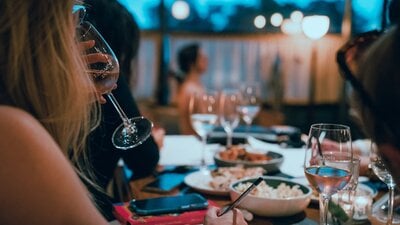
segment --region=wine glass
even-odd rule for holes
[[[304,168],[306,177],[312,187],[319,193],[320,205],[320,224],[326,225],[327,223],[328,204],[331,198],[331,196],[344,188],[350,180],[352,176],[352,170],[353,156],[351,144],[351,138],[350,129],[348,126],[337,124],[313,124],[310,129],[305,152]]]
[[[117,149],[126,150],[141,144],[144,141],[150,136],[153,123],[144,117],[127,118],[127,116],[111,92],[116,85],[119,75],[119,63],[114,53],[108,44],[94,26],[85,20],[78,25],[77,30],[78,37],[81,45],[84,49],[85,56],[84,57],[88,65],[88,72],[92,79],[98,92],[105,95],[113,105],[122,120],[122,124],[116,128],[112,136],[112,143]]]
[[[200,168],[202,170],[206,170],[207,167],[206,162],[206,143],[208,134],[213,130],[218,119],[218,109],[217,94],[214,92],[209,92],[205,93],[198,93],[191,95],[189,103],[189,110],[191,123],[193,128],[197,134],[201,139],[203,147],[202,148],[202,154]]]
[[[371,144],[370,153],[370,166],[372,169],[375,175],[383,182],[387,185],[389,194],[387,215],[384,213],[374,212],[372,213],[372,217],[374,217],[382,222],[386,222],[387,225],[389,225],[393,224],[393,215],[394,199],[394,195],[396,184],[391,174],[383,161],[380,156],[376,144],[372,142]],[[396,223],[400,223],[400,221],[396,221]]]
[[[258,84],[248,84],[241,87],[241,98],[240,103],[238,107],[238,111],[239,111],[243,120],[246,124],[246,137],[247,135],[250,127],[255,117],[261,109],[260,104],[259,95],[260,89]]]
[[[232,145],[232,138],[234,129],[238,126],[240,119],[238,108],[240,104],[240,95],[238,91],[236,90],[230,89],[226,89],[222,91],[220,98],[220,118],[221,124],[227,134],[226,149],[230,148]]]

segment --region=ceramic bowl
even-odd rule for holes
[[[286,178],[280,177],[264,176],[263,178],[267,185],[276,189],[281,183],[283,183],[292,188],[293,186],[297,185],[302,194],[298,196],[294,197],[287,197],[283,198],[273,197],[258,197],[251,193],[244,198],[240,204],[239,207],[246,209],[254,214],[259,216],[278,217],[289,216],[294,215],[301,212],[309,205],[311,198],[312,193],[312,189],[309,187]],[[254,182],[257,178],[246,178],[235,182],[230,185],[230,195],[232,202],[239,197],[241,193],[236,189],[238,185],[250,182]],[[257,188],[261,187],[259,185]]]

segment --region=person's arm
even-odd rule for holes
[[[122,122],[122,121],[111,102],[107,101],[107,103],[102,105],[102,120],[100,125],[91,135],[89,144],[90,146],[90,160],[96,175],[98,184],[105,188],[113,177],[115,169],[116,169],[118,160],[122,157],[125,163],[134,173],[134,177],[142,177],[151,174],[155,169],[159,159],[159,148],[151,135],[145,142],[135,148],[123,151],[115,148],[112,143],[111,137],[114,131]],[[141,115],[130,90],[128,83],[124,77],[121,75],[118,81],[118,87],[112,92],[129,118],[139,116]]]
[[[120,152],[123,159],[125,163],[133,172],[133,177],[138,178],[147,176],[154,172],[159,160],[159,148],[152,135],[140,145],[136,146],[135,148]],[[118,88],[114,90],[114,94],[124,109],[126,113],[129,118],[134,117],[141,116],[141,114],[133,96],[130,90],[127,80],[122,75],[118,82]]]
[[[91,201],[86,190],[67,159],[53,139],[40,123],[29,114],[16,108],[3,106],[0,110],[0,178],[1,182],[0,189],[0,224],[67,224],[72,225],[77,224],[95,225],[108,224],[101,216]]]
[[[195,135],[196,133],[192,127],[190,119],[189,105],[190,101],[190,97],[195,93],[194,88],[187,84],[188,83],[183,83],[181,87],[180,88],[179,93],[177,99],[178,108],[179,116],[179,123],[180,133],[186,135]]]

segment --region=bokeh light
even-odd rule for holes
[[[174,2],[171,8],[173,17],[179,20],[183,20],[187,18],[189,18],[188,17],[190,13],[190,8],[187,2],[181,0],[177,0],[179,1]]]
[[[282,24],[283,20],[283,18],[282,14],[278,13],[274,13],[274,15],[273,13],[270,19],[270,22],[273,26],[278,27]]]
[[[281,26],[281,30],[284,34],[291,35],[297,34],[301,33],[301,24],[299,23],[294,22],[290,19],[284,19]]]
[[[254,22],[255,27],[259,28],[260,29],[264,28],[266,24],[266,18],[262,15],[257,15],[259,16],[255,17]]]
[[[302,22],[302,28],[305,35],[309,38],[315,40],[319,39],[324,36],[327,32],[328,31],[330,22],[329,17],[320,15],[313,15],[315,16],[310,16],[304,17],[303,21]]]
[[[297,11],[293,11],[290,15],[290,19],[294,22],[299,23],[302,21],[303,17],[304,17],[302,12],[295,10]]]

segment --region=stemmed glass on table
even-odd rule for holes
[[[87,46],[84,50],[85,58],[88,65],[88,71],[95,85],[98,92],[107,96],[108,100],[112,103],[122,120],[122,124],[116,128],[112,136],[112,142],[115,147],[119,149],[126,150],[141,144],[144,141],[150,136],[153,123],[144,117],[127,118],[127,116],[111,92],[117,82],[119,75],[119,63],[114,53],[108,44],[92,24],[86,21],[82,21],[77,28],[77,34],[82,46]]]
[[[221,124],[227,134],[227,138],[226,147],[228,150],[232,145],[232,138],[234,129],[238,126],[240,119],[239,115],[238,108],[240,104],[240,93],[236,90],[230,89],[226,89],[222,91],[220,99],[220,118]]]
[[[313,124],[310,129],[305,152],[304,168],[306,177],[312,187],[319,193],[320,205],[320,224],[325,225],[327,224],[328,206],[331,196],[344,188],[350,180],[352,176],[352,171],[353,155],[352,153],[350,127],[338,124]]]
[[[249,129],[255,117],[258,113],[259,112],[261,107],[260,106],[259,94],[260,90],[259,85],[255,84],[249,84],[241,87],[241,100],[238,109],[241,115],[243,120],[246,124],[246,136],[248,135]]]
[[[396,184],[394,181],[392,176],[389,171],[384,162],[381,158],[379,154],[378,149],[375,143],[371,143],[370,156],[370,166],[377,177],[383,182],[387,185],[389,194],[387,214],[383,212],[372,212],[371,216],[383,222],[387,221],[386,222],[387,225],[390,225],[394,223],[400,223],[400,220],[394,221],[394,195]]]
[[[218,118],[218,96],[216,92],[212,92],[201,93],[197,93],[193,94],[190,98],[189,105],[189,110],[191,123],[193,128],[197,134],[201,139],[203,147],[202,148],[202,152],[200,168],[202,170],[207,170],[206,159],[206,143],[208,134],[213,130],[217,122]]]

